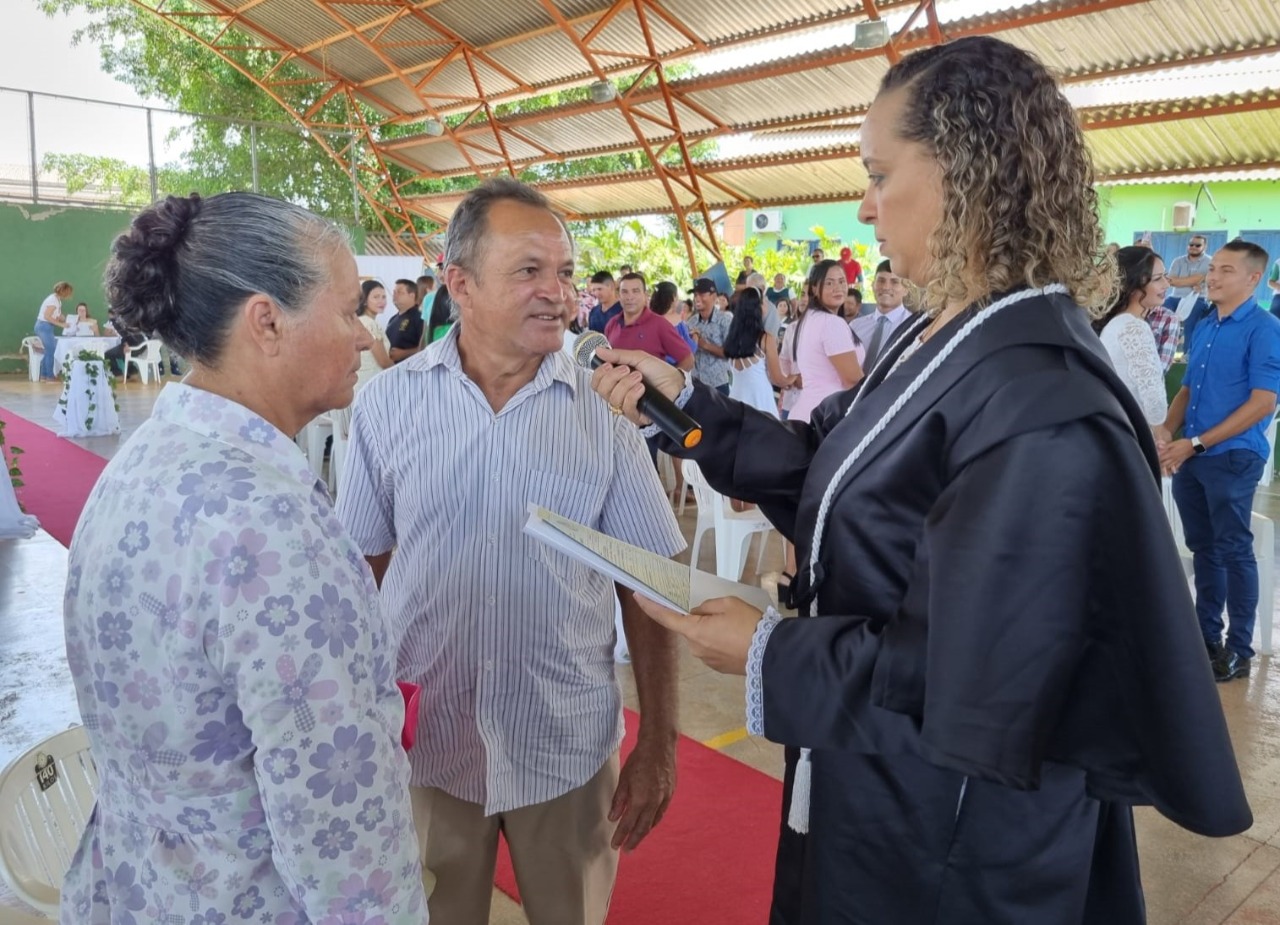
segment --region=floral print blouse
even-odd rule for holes
[[[408,763],[399,743],[404,713],[371,573],[334,515],[329,496],[292,440],[243,406],[191,386],[168,384],[149,418],[107,466],[86,504],[71,546],[64,608],[68,658],[101,783],[97,805],[64,881],[61,908],[62,923],[212,925],[251,922],[267,925],[420,925],[428,920],[408,793]]]

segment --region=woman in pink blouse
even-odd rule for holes
[[[863,374],[856,352],[853,335],[848,323],[839,315],[848,287],[844,272],[836,260],[823,260],[814,265],[807,279],[808,309],[795,324],[795,333],[789,344],[789,359],[801,377],[802,387],[799,397],[790,411],[789,419],[808,421],[814,408],[830,395],[851,387],[861,379]]]

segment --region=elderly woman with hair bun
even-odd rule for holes
[[[1148,803],[1182,827],[1214,837],[1240,833],[1252,822],[1185,579],[1160,499],[1158,455],[1142,411],[1109,362],[1089,322],[1110,299],[1111,274],[1099,271],[1102,242],[1091,166],[1075,114],[1048,70],[1028,53],[995,39],[971,36],[912,54],[890,67],[861,128],[861,153],[870,180],[858,218],[871,225],[895,271],[921,289],[925,311],[891,338],[868,378],[818,405],[809,419],[782,422],[716,394],[639,353],[602,351],[593,387],[638,425],[650,423],[635,407],[646,380],[701,422],[705,437],[689,452],[664,439],[660,449],[694,458],[720,493],[755,502],[799,548],[796,594],[805,618],[785,620],[734,598],[712,599],[686,616],[645,601],[650,616],[687,638],[694,653],[718,671],[745,674],[748,728],[788,747],[772,924],[807,925],[850,922],[906,925],[1138,925],[1146,920],[1131,806]]]
[[[204,925],[241,920],[287,925],[360,921],[420,925],[428,920],[408,793],[408,763],[401,744],[405,705],[393,679],[395,655],[368,566],[347,535],[292,437],[315,415],[348,405],[370,335],[357,316],[359,281],[347,240],[336,226],[294,205],[245,192],[168,199],[142,212],[114,243],[105,281],[118,323],[124,330],[154,331],[192,364],[185,382],[165,385],[149,418],[109,462],[87,502],[71,544],[64,613],[69,665],[101,781],[96,806],[64,882],[60,914],[63,923]]]

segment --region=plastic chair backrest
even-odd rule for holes
[[[716,506],[723,503],[723,499],[706,481],[695,462],[686,459],[682,461],[682,471],[688,484],[692,486],[700,514],[704,512],[711,513],[715,511]]]
[[[29,377],[32,382],[40,381],[40,368],[44,353],[43,344],[37,336],[29,336],[22,339],[21,350],[27,351],[29,366]]]
[[[21,900],[56,919],[58,913],[61,884],[90,818],[98,787],[98,775],[89,750],[89,741],[83,727],[76,726],[50,737],[14,760],[0,775],[0,875]]]

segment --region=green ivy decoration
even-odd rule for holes
[[[12,484],[15,489],[25,487],[19,462],[19,458],[24,452],[22,448],[14,445],[7,445],[4,433],[5,421],[0,418],[0,460],[4,461]]]
[[[84,362],[89,381],[85,396],[90,400],[85,419],[83,423],[86,430],[91,430],[94,422],[94,415],[97,408],[95,398],[100,377],[105,372],[112,395],[114,409],[119,412],[119,405],[115,378],[100,355],[91,351],[82,349],[75,357],[67,356],[63,363],[63,381],[70,382],[72,363],[77,361]],[[60,398],[58,404],[65,412],[67,404],[65,393]]]

